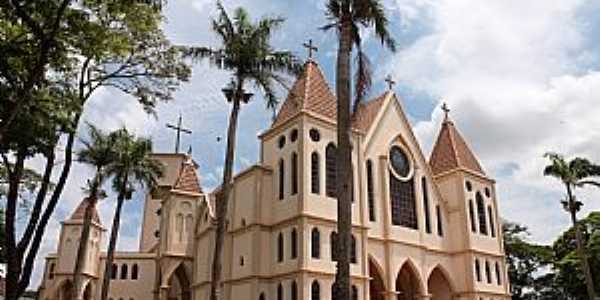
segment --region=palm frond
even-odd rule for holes
[[[369,59],[365,52],[363,51],[360,45],[356,47],[358,48],[356,59],[357,69],[355,76],[355,99],[353,108],[355,111],[359,104],[369,92],[372,85],[372,77],[371,64]]]
[[[217,9],[219,13],[218,19],[212,19],[213,30],[225,41],[229,40],[234,34],[235,28],[234,30],[234,25],[226,10],[221,1],[217,1]]]
[[[376,34],[381,40],[382,45],[387,47],[390,51],[395,52],[396,50],[396,44],[395,40],[391,35],[388,29],[389,25],[389,21],[386,15],[385,9],[381,0],[365,0],[361,1],[353,1],[353,20],[362,24],[366,27],[373,25]]]

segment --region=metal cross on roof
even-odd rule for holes
[[[303,46],[308,49],[308,57],[310,60],[313,56],[313,51],[316,52],[318,52],[318,47],[314,46],[313,43],[312,39],[309,39],[308,43],[303,43]]]
[[[444,119],[445,121],[449,120],[449,114],[451,110],[450,109],[446,102],[444,102],[441,107],[441,108],[444,112],[445,116]]]
[[[177,125],[168,124],[167,122],[166,127],[172,129],[176,131],[176,136],[175,153],[179,153],[180,141],[180,137],[182,132],[186,134],[190,134],[193,132],[189,129],[185,129],[187,128],[182,127],[182,118],[181,113],[179,116]]]
[[[392,79],[391,75],[388,75],[385,79],[385,80],[388,85],[388,89],[391,90],[393,89],[393,86],[397,83]]]

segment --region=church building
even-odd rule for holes
[[[359,105],[352,121],[354,191],[352,209],[352,234],[351,265],[352,299],[361,300],[423,299],[446,300],[454,299],[495,300],[510,298],[500,219],[494,180],[487,175],[447,112],[429,159],[425,157],[402,107],[402,100],[390,90],[375,98]],[[223,300],[331,300],[337,254],[332,250],[336,242],[336,98],[316,62],[309,58],[270,127],[259,136],[260,152],[257,164],[235,175],[230,197],[223,257]],[[40,299],[99,299],[103,272],[111,272],[110,300],[208,300],[215,227],[215,191],[207,192],[202,189],[195,162],[186,154],[156,154],[155,158],[164,164],[166,171],[158,186],[146,195],[138,252],[117,252],[111,270],[104,270],[106,255],[100,248],[107,230],[95,214],[84,270],[85,278],[81,290],[76,291],[72,284],[74,262],[87,200],[82,201],[70,218],[62,223],[57,252],[47,257],[44,278],[40,287]]]

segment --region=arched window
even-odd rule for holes
[[[471,229],[474,234],[477,231],[476,226],[474,212],[474,208],[473,201],[471,200],[469,200],[469,215],[470,219]]]
[[[437,228],[438,234],[439,236],[443,236],[443,224],[441,210],[439,205],[436,205],[436,210]]]
[[[278,237],[277,248],[278,258],[278,262],[282,262],[284,257],[284,242],[282,233],[279,233]]]
[[[489,263],[486,259],[485,264],[485,270],[487,283],[490,284],[492,283],[492,281],[490,267]]]
[[[351,245],[350,249],[351,253],[350,254],[350,262],[353,263],[357,263],[357,251],[356,246],[357,248],[356,241],[354,235],[351,235]]]
[[[297,153],[293,152],[291,158],[291,193],[292,195],[296,195],[298,191],[298,157]]]
[[[320,300],[320,286],[317,280],[314,280],[311,285],[311,300]]]
[[[277,299],[279,300],[283,300],[283,287],[281,283],[279,283],[277,289]]]
[[[502,278],[499,265],[497,261],[495,264],[495,268],[496,280],[498,285],[502,285]]]
[[[138,265],[136,264],[135,263],[132,267],[131,279],[133,280],[137,280],[138,278],[138,274],[139,270],[138,269]]]
[[[313,152],[311,155],[311,192],[315,194],[319,194],[320,192],[320,167],[319,156],[317,152]]]
[[[264,292],[263,294],[262,292],[259,296],[259,300],[266,300]]]
[[[352,285],[351,290],[351,299],[354,300],[358,300],[358,287],[357,289],[356,285]]]
[[[285,167],[284,162],[285,161],[281,160],[279,162],[279,200],[281,200],[284,198],[284,194],[285,176]]]
[[[430,215],[429,196],[429,192],[426,178],[422,176],[421,181],[421,182],[423,201],[423,205],[425,213],[425,227],[426,233],[431,233],[431,224]]]
[[[326,148],[326,195],[329,197],[337,197],[337,166],[336,168],[337,150],[334,144],[330,143]]]
[[[55,268],[55,264],[53,263],[51,263],[49,269],[48,275],[48,279],[53,279],[54,277]]]
[[[480,192],[476,192],[476,201],[478,218],[479,226],[479,232],[484,235],[487,235],[488,231],[487,232],[487,227],[485,207],[483,197],[482,197]]]
[[[475,273],[477,282],[481,282],[481,269],[479,259],[476,259],[475,262]]]
[[[111,274],[111,279],[115,279],[117,278],[118,270],[118,266],[115,264],[112,265]]]
[[[297,232],[295,228],[293,228],[291,232],[291,258],[294,259],[297,257]]]
[[[392,171],[389,171],[391,207],[392,224],[414,229],[418,229],[418,225],[414,189],[414,179],[412,178],[407,181],[402,181],[395,176]]]
[[[297,300],[298,298],[298,293],[296,281],[292,281],[291,285],[290,298],[292,300]]]
[[[492,237],[496,237],[495,226],[494,217],[493,213],[492,208],[491,206],[488,206],[488,215],[490,226],[490,232]]]
[[[311,236],[311,254],[312,258],[320,259],[320,234],[319,230],[316,227],[312,229]]]
[[[332,261],[337,261],[337,238],[338,236],[336,232],[332,232],[330,236],[330,240],[331,250],[330,248],[331,253],[331,257]]]
[[[176,229],[178,237],[178,241],[181,242],[183,241],[183,235],[184,217],[181,213],[176,216]]]
[[[128,270],[128,266],[125,264],[124,263],[121,267],[121,275],[120,279],[127,279]]]
[[[366,164],[367,180],[367,194],[368,206],[369,220],[372,222],[376,221],[374,192],[373,171],[373,167],[372,162],[371,160],[367,160]]]

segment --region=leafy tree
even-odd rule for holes
[[[375,33],[381,40],[382,44],[390,50],[395,52],[395,42],[388,31],[388,20],[381,0],[366,0],[362,1],[346,0],[329,0],[327,3],[326,14],[330,23],[324,26],[323,30],[336,29],[338,36],[338,47],[336,73],[337,119],[337,177],[338,182],[336,194],[338,199],[338,230],[336,282],[334,286],[334,293],[337,299],[350,300],[350,254],[351,232],[351,200],[353,188],[352,174],[351,125],[351,56],[355,46],[357,50],[357,71],[355,77],[355,91],[354,110],[366,94],[371,84],[369,60],[362,48],[362,39],[359,27],[374,27]]]
[[[255,23],[252,22],[246,10],[240,7],[234,10],[231,18],[222,4],[217,2],[219,14],[218,18],[212,20],[212,29],[221,40],[222,44],[220,48],[195,47],[188,50],[188,55],[195,59],[209,59],[215,67],[231,71],[232,75],[232,81],[228,89],[227,99],[232,105],[227,134],[227,142],[223,180],[216,204],[216,211],[217,225],[215,237],[215,244],[211,276],[210,300],[217,300],[221,281],[222,259],[222,250],[225,231],[225,221],[232,178],[236,135],[239,111],[242,103],[248,102],[250,94],[246,93],[244,88],[247,83],[253,83],[264,92],[268,108],[275,108],[277,101],[274,91],[274,83],[283,84],[283,79],[279,74],[285,74],[298,73],[300,67],[295,58],[290,52],[274,50],[270,43],[271,35],[285,20],[281,18],[264,18]]]
[[[18,118],[1,126],[7,126],[0,149],[5,165],[14,165],[7,170],[9,181],[6,210],[6,235],[8,270],[7,279],[7,299],[13,300],[23,293],[29,282],[37,253],[49,219],[55,208],[70,172],[76,133],[87,100],[100,88],[114,89],[137,98],[147,112],[153,112],[156,102],[171,100],[173,92],[181,82],[189,79],[190,69],[181,58],[179,50],[171,46],[160,29],[161,13],[154,1],[111,1],[82,1],[66,6],[56,37],[56,49],[42,80],[30,93],[33,100],[20,106]],[[15,232],[16,205],[25,161],[37,155],[44,158],[46,162],[42,176],[42,183],[37,191],[30,215],[23,235],[18,242]],[[0,6],[0,24],[9,26],[0,26],[0,37],[12,41],[20,41],[19,37],[26,36],[19,20],[15,19],[6,6]],[[1,61],[10,63],[0,66],[10,71],[30,64],[29,56],[18,56],[19,50],[30,54],[34,48],[31,43],[19,42],[12,45],[7,59]],[[31,16],[37,18],[53,6],[33,5],[40,2],[26,1]],[[11,99],[18,89],[8,85],[0,84],[0,99]],[[58,150],[65,154],[58,174],[53,174]],[[11,105],[0,105],[0,114],[2,120],[12,113]],[[56,185],[48,198],[49,179],[57,175]],[[8,47],[6,40],[1,40],[1,47]]]
[[[136,138],[124,128],[115,133],[116,139],[114,146],[116,153],[116,158],[113,163],[108,166],[107,170],[107,174],[113,177],[112,185],[114,190],[118,193],[116,209],[111,230],[111,233],[104,270],[111,270],[114,259],[114,254],[119,231],[122,207],[125,200],[129,200],[137,185],[152,188],[156,186],[158,178],[162,176],[163,172],[163,166],[157,161],[151,158],[152,150],[152,143],[149,139],[141,138]],[[101,297],[102,300],[108,299],[108,294],[110,283],[110,271],[105,271],[102,284]]]
[[[552,249],[548,246],[538,245],[528,241],[529,233],[526,227],[515,223],[508,222],[504,222],[502,227],[503,233],[505,251],[512,298],[516,300],[537,299],[538,295],[538,290],[545,285],[540,286],[540,281],[548,280],[545,277],[541,279],[540,274],[544,269],[548,267],[552,260]]]
[[[563,207],[570,215],[575,233],[575,243],[577,247],[577,257],[580,261],[586,284],[588,298],[592,300],[595,299],[595,292],[594,283],[584,243],[584,238],[582,234],[582,229],[577,220],[577,213],[583,204],[575,197],[575,189],[580,187],[593,186],[600,187],[600,181],[594,180],[600,176],[600,166],[595,164],[584,158],[577,157],[568,161],[562,155],[554,153],[547,153],[545,156],[550,160],[550,164],[546,166],[543,172],[545,176],[551,176],[560,180],[564,185],[567,193],[566,200],[562,201]]]

